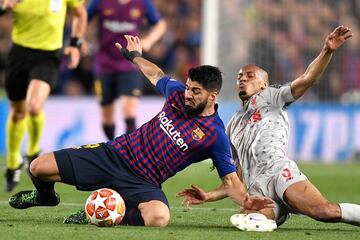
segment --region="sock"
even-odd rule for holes
[[[30,116],[29,115],[27,124],[29,137],[29,142],[27,150],[27,154],[28,156],[32,156],[40,152],[40,143],[43,127],[44,129],[45,121],[45,115],[43,111],[41,113],[36,116]]]
[[[136,208],[127,208],[126,211],[125,215],[123,219],[120,224],[121,225],[126,225],[139,226],[143,226],[145,225],[144,222],[143,218],[142,218],[140,210],[139,210]]]
[[[125,120],[126,128],[126,132],[127,134],[131,133],[136,129],[135,118],[126,118]]]
[[[6,163],[8,168],[13,170],[18,168],[21,162],[22,157],[21,156],[21,147],[26,128],[26,118],[24,118],[16,122],[12,121],[9,115],[7,122],[6,140],[7,144],[7,158]]]
[[[113,140],[114,139],[115,131],[115,124],[108,125],[104,124],[102,125],[103,129],[103,130],[106,136],[109,140]]]
[[[46,182],[35,176],[29,171],[28,170],[31,179],[40,196],[40,200],[48,202],[48,201],[52,201],[52,199],[56,198],[55,192],[54,189],[54,182]]]
[[[341,217],[341,222],[347,223],[353,225],[360,226],[360,205],[348,203],[340,203],[339,205],[340,207],[342,216]]]

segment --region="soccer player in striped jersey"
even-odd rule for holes
[[[289,124],[287,114],[287,110],[290,104],[299,98],[312,86],[317,82],[328,65],[334,52],[338,48],[348,39],[352,36],[350,29],[344,26],[340,26],[327,36],[323,47],[319,55],[309,66],[304,74],[286,86],[269,86],[268,75],[266,71],[255,65],[246,65],[240,69],[237,80],[237,86],[238,94],[242,102],[242,109],[234,114],[228,125],[227,130],[231,143],[232,155],[237,166],[238,175],[244,182],[249,193],[258,196],[270,196],[275,202],[275,208],[258,211],[270,219],[274,219],[279,226],[290,217],[291,213],[296,213],[306,215],[316,220],[326,222],[342,222],[360,226],[360,205],[348,203],[330,203],[298,168],[294,161],[286,157],[289,131]],[[219,193],[219,189],[207,193],[195,185],[192,189],[186,189],[179,193],[191,203],[203,203],[207,201],[212,201],[225,197],[225,192]],[[233,225],[245,231],[246,227],[238,223],[243,220],[243,216],[238,215],[232,218]]]
[[[168,224],[170,217],[169,205],[166,197],[161,189],[161,184],[169,178],[193,163],[211,158],[219,176],[222,180],[226,194],[246,209],[258,210],[267,207],[273,207],[273,201],[265,197],[252,197],[242,191],[243,186],[236,173],[236,169],[232,162],[229,141],[225,133],[225,129],[222,121],[218,115],[216,102],[222,83],[222,76],[218,68],[206,65],[190,69],[188,79],[185,85],[165,75],[162,70],[152,63],[141,57],[142,50],[139,37],[125,35],[128,47],[124,48],[118,43],[116,44],[125,58],[136,64],[144,74],[166,98],[163,108],[157,115],[132,133],[122,135],[106,143],[92,144],[48,153],[34,160],[29,167],[36,190],[19,192],[10,198],[9,202],[12,207],[20,209],[36,206],[53,206],[58,204],[60,199],[54,191],[54,182],[60,182],[75,185],[77,189],[90,191],[104,187],[112,188],[120,193],[124,199],[127,210],[122,224],[164,227]],[[64,223],[81,223],[86,222],[84,211],[80,211],[67,218]]]
[[[120,100],[125,127],[125,133],[132,133],[136,128],[136,119],[139,97],[142,93],[143,85],[143,77],[136,66],[122,57],[120,51],[114,51],[114,42],[118,41],[123,45],[127,43],[123,35],[138,35],[142,32],[144,20],[148,23],[149,27],[148,33],[143,35],[141,40],[144,51],[149,51],[154,44],[163,36],[166,30],[166,23],[159,13],[151,0],[91,0],[87,6],[88,14],[90,22],[95,17],[97,17],[99,47],[96,54],[94,67],[95,79],[95,92],[101,107],[102,128],[106,136],[109,140],[114,140],[116,127],[115,120],[116,99]]]

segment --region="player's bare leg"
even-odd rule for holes
[[[48,97],[50,93],[51,89],[49,85],[49,84],[44,81],[36,79],[32,79],[30,83],[27,92],[26,102],[29,115],[34,116],[39,114],[43,109],[45,101]]]
[[[130,133],[133,132],[136,128],[136,117],[138,106],[138,101],[139,103],[138,97],[132,96],[121,96],[120,99],[122,108],[122,112],[123,116],[126,126],[126,133]]]
[[[40,157],[36,158],[31,164],[29,169],[32,175],[44,181],[49,182],[57,182],[61,181],[60,174],[59,176],[59,171],[54,154],[52,152],[44,154]]]
[[[162,202],[157,200],[152,200],[152,201],[141,203],[139,204],[138,209],[140,210],[142,218],[143,218],[145,226],[158,227],[164,227],[168,225],[170,218],[170,212],[168,206]]]
[[[338,222],[341,218],[341,213],[340,208],[337,204],[331,203],[325,198],[311,182],[307,181],[302,181],[291,185],[287,189],[284,194],[284,200],[292,207],[297,211],[302,214],[306,215],[317,220],[327,222]]]
[[[44,116],[43,109],[44,103],[50,93],[50,88],[49,84],[43,81],[35,79],[30,82],[27,92],[26,99],[25,101],[10,101],[10,112],[7,124],[7,159],[6,182],[5,191],[10,192],[16,186],[20,179],[20,174],[23,163],[20,151],[27,124],[29,132],[29,143],[28,150],[26,155],[29,163],[36,157],[37,157],[40,151],[40,147],[39,147],[42,130],[44,126]],[[28,119],[26,118],[28,114]]]
[[[112,140],[115,136],[115,106],[114,102],[104,106],[101,106],[101,112],[102,124],[103,130],[108,140]]]
[[[316,220],[326,222],[340,222],[340,221],[351,224],[360,226],[360,205],[344,203],[338,204],[329,202],[311,182],[307,181],[302,181],[296,183],[292,185],[285,191],[284,196],[284,200],[299,213],[306,215]]]
[[[42,134],[43,129],[45,124],[45,115],[43,110],[45,102],[49,95],[51,90],[49,84],[43,81],[36,79],[30,81],[27,93],[26,101],[27,111],[29,115],[27,123],[28,124],[29,142],[26,155],[29,163],[34,159],[39,156],[40,150],[40,142]]]
[[[37,158],[31,163],[30,168],[30,176],[33,183],[37,190],[29,191],[22,191],[12,196],[9,200],[9,204],[14,208],[23,209],[35,206],[56,206],[60,201],[59,196],[55,193],[54,188],[54,183],[61,180],[59,172],[55,158],[53,153],[47,153],[42,156]]]

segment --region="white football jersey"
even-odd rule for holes
[[[236,112],[230,121],[227,127],[227,133],[230,139],[232,151],[232,155],[236,165],[240,164],[244,182],[249,189],[261,173],[270,176],[280,171],[285,163],[288,143],[289,131],[289,123],[287,113],[287,107],[295,100],[291,93],[290,85],[273,87],[272,85],[260,93],[252,96],[240,111]]]

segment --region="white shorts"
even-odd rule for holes
[[[275,202],[275,206],[274,210],[275,216],[275,220],[278,226],[279,226],[283,223],[290,217],[291,213],[296,213],[296,211],[289,206],[283,199],[283,195],[286,189],[291,185],[298,182],[303,181],[308,179],[303,173],[301,173],[295,162],[289,159],[284,159],[280,162],[276,163],[277,170],[271,169],[268,174],[267,172],[258,176],[255,180],[250,186],[248,190],[249,194],[256,196],[266,196],[272,198]]]

